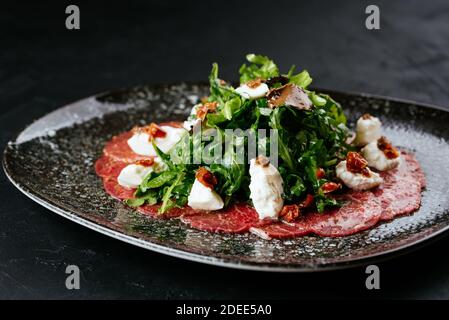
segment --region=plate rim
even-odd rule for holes
[[[18,136],[27,128],[34,123],[59,110],[86,99],[102,96],[120,90],[132,90],[137,88],[182,85],[206,85],[205,82],[180,82],[140,85],[106,91],[86,97],[64,105],[45,114],[26,126],[9,141],[3,151],[2,166],[4,172],[11,184],[29,198],[43,207],[77,224],[117,240],[148,250],[181,259],[211,265],[235,269],[266,272],[305,273],[330,271],[351,268],[365,265],[374,260],[378,262],[408,253],[412,249],[416,250],[439,238],[449,230],[449,225],[419,239],[392,249],[345,261],[312,265],[295,265],[285,266],[268,263],[246,262],[236,262],[235,260],[211,256],[203,255],[165,246],[122,233],[79,216],[69,210],[60,207],[48,200],[36,195],[25,186],[15,181],[8,169],[7,156],[10,142],[15,144]],[[321,90],[331,93],[392,101],[404,104],[408,104],[449,113],[449,111],[440,106],[403,99],[360,92],[343,91],[319,88],[313,90]]]

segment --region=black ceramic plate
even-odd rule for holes
[[[131,244],[162,253],[194,261],[236,268],[271,271],[316,271],[361,264],[419,243],[446,230],[449,225],[449,147],[446,141],[449,137],[449,113],[437,109],[408,102],[357,94],[330,92],[336,100],[341,102],[351,121],[362,114],[368,112],[380,117],[386,134],[396,145],[414,150],[426,174],[428,187],[424,192],[421,209],[412,216],[406,216],[354,235],[341,238],[324,238],[309,236],[283,241],[279,240],[265,241],[251,234],[235,235],[213,234],[191,229],[177,220],[149,220],[108,196],[103,190],[102,183],[95,173],[93,166],[95,161],[101,154],[104,143],[113,136],[138,124],[168,120],[183,120],[199,97],[206,95],[208,88],[202,84],[179,84],[145,87],[116,91],[85,99],[62,108],[36,121],[19,134],[15,141],[9,143],[5,151],[3,164],[7,175],[14,185],[32,199],[58,214],[87,227]]]

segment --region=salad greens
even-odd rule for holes
[[[216,110],[207,113],[202,123],[202,128],[213,128],[221,136],[222,140],[209,142],[209,144],[221,144],[225,161],[209,164],[202,160],[197,164],[191,159],[206,147],[206,142],[190,133],[176,145],[170,154],[165,154],[154,145],[155,149],[167,168],[163,171],[150,173],[136,190],[135,199],[127,200],[129,206],[139,206],[145,203],[150,204],[162,203],[159,212],[163,213],[171,208],[185,206],[198,168],[204,166],[219,180],[214,190],[220,194],[226,205],[233,201],[249,201],[249,187],[250,179],[248,162],[242,163],[237,160],[237,154],[234,147],[226,149],[223,141],[234,138],[225,129],[233,129],[252,130],[257,137],[259,129],[277,129],[278,149],[278,169],[284,181],[284,192],[283,196],[285,204],[299,204],[309,195],[313,195],[316,208],[321,212],[329,207],[340,205],[321,188],[328,181],[336,181],[335,166],[339,160],[344,158],[350,147],[346,142],[348,134],[345,116],[340,105],[329,96],[306,89],[313,80],[306,70],[296,74],[294,65],[286,74],[281,74],[275,63],[266,56],[247,54],[248,64],[243,64],[239,70],[241,85],[256,80],[262,80],[272,89],[287,84],[292,84],[304,89],[313,106],[306,111],[287,105],[271,108],[266,96],[256,99],[247,99],[238,94],[232,85],[218,78],[218,65],[214,63],[209,77],[210,94],[206,102],[216,102]],[[239,143],[248,151],[248,138],[242,137]],[[270,137],[265,137],[264,141],[266,149],[270,144]],[[324,171],[325,175],[317,175],[318,170]],[[175,161],[181,159],[190,161]]]

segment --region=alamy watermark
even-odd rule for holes
[[[370,265],[366,267],[365,272],[368,276],[365,281],[365,285],[368,290],[374,290],[372,289],[379,290],[380,288],[380,270],[378,266],[376,265]]]
[[[365,12],[368,15],[365,21],[365,27],[369,30],[379,30],[380,28],[380,10],[378,6],[376,5],[370,5],[366,7]]]
[[[78,266],[74,265],[68,265],[66,268],[65,273],[68,274],[65,281],[65,285],[68,290],[79,290],[80,288],[80,270]]]
[[[194,126],[192,136],[184,135],[177,148],[173,148],[170,152],[170,158],[174,164],[221,164],[225,165],[234,164],[249,164],[251,160],[258,156],[262,155],[268,158],[273,166],[277,167],[278,163],[278,130],[274,129],[230,129],[220,130],[212,128],[202,129],[201,126]]]
[[[68,30],[79,30],[80,28],[80,10],[78,6],[76,5],[70,5],[66,7],[65,13],[68,14],[65,21],[65,25]]]

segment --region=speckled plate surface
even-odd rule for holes
[[[4,154],[3,165],[7,175],[14,185],[33,200],[62,216],[97,231],[131,244],[162,253],[194,261],[236,268],[271,271],[317,271],[362,264],[412,246],[443,232],[449,227],[449,145],[449,113],[430,107],[407,102],[364,95],[328,92],[342,104],[351,122],[366,111],[379,117],[384,124],[384,132],[396,145],[414,150],[426,174],[427,184],[420,210],[411,216],[406,216],[354,235],[342,238],[324,238],[308,236],[290,240],[263,240],[252,234],[235,235],[213,234],[191,229],[176,219],[166,220],[155,220],[144,217],[107,195],[103,190],[101,181],[94,172],[94,162],[101,154],[105,142],[113,136],[138,124],[168,120],[183,120],[199,97],[206,95],[208,88],[202,84],[178,84],[135,88],[128,90],[120,90],[88,98],[64,107],[38,120],[21,132],[14,141],[8,144]]]

